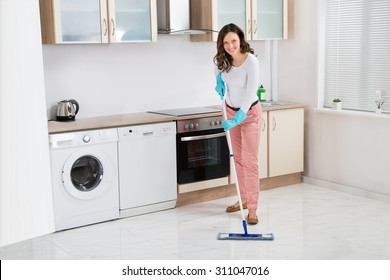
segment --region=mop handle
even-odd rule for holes
[[[239,184],[236,171],[234,156],[232,144],[231,143],[230,132],[228,129],[226,132],[226,136],[229,150],[230,158],[234,159],[233,160],[232,169],[234,176],[235,180],[236,190],[239,202],[240,209],[242,220],[244,230],[245,234],[248,234],[247,230],[247,226],[244,214],[241,196],[240,193]],[[225,94],[222,100],[223,117],[225,122],[227,120],[226,103],[226,94]],[[226,84],[225,87],[226,89]]]

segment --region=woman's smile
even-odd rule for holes
[[[232,56],[236,55],[237,53],[240,49],[240,42],[239,38],[237,34],[233,32],[229,32],[225,37],[223,41],[224,43],[224,48],[226,52]]]

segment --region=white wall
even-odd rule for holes
[[[158,35],[158,42],[148,43],[77,45],[43,45],[48,117],[54,119],[57,101],[74,98],[80,103],[80,111],[77,118],[148,111],[149,110],[203,106],[221,104],[218,95],[214,90],[215,84],[213,57],[216,51],[216,42],[191,43],[189,35]],[[250,44],[258,56],[262,73],[260,82],[268,84],[269,74],[262,70],[267,62],[264,55],[264,42],[254,42]]]
[[[81,108],[78,117],[90,117],[103,115],[127,113],[176,107],[189,107],[219,104],[219,99],[213,89],[214,83],[212,58],[215,54],[215,42],[191,43],[188,35],[180,36],[159,36],[157,43],[110,45],[43,46],[47,105],[50,118],[54,118],[56,102],[63,99],[75,98],[79,101]],[[313,111],[317,104],[317,37],[318,0],[289,0],[289,39],[278,41],[278,100],[305,103],[305,176],[352,187],[384,194],[390,194],[390,172],[386,172],[385,158],[390,158],[388,129],[390,117],[379,119],[371,116],[341,115],[325,114]],[[263,83],[267,83],[268,76],[266,63],[269,59],[264,42],[250,42],[260,60]]]
[[[289,26],[290,30],[289,39],[279,42],[278,73],[279,100],[302,102],[307,105],[305,112],[305,176],[321,181],[337,183],[332,185],[350,187],[374,194],[390,195],[390,176],[388,160],[390,156],[390,115],[379,117],[374,115],[374,113],[360,114],[349,113],[341,114],[335,112],[325,113],[314,109],[317,103],[317,37],[318,0],[289,0]]]
[[[54,231],[54,224],[47,123],[45,108],[45,99],[43,67],[42,48],[40,41],[40,25],[38,0],[0,0],[0,7],[0,166],[0,246],[16,242],[49,233]]]

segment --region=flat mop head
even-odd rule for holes
[[[270,241],[274,240],[274,236],[272,233],[266,234],[249,234],[229,233],[220,233],[217,235],[217,239],[220,240],[265,240]]]

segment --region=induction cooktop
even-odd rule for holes
[[[147,111],[150,113],[160,114],[164,115],[175,116],[183,116],[190,115],[203,114],[221,112],[221,110],[216,108],[198,107],[192,107],[190,108],[169,109],[165,110]]]

